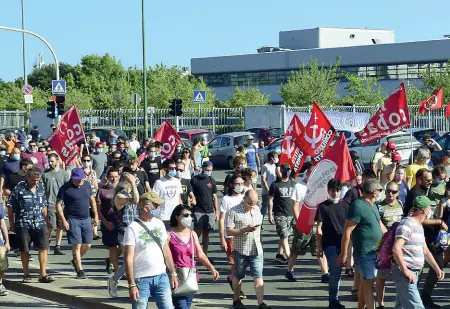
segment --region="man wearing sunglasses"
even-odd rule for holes
[[[45,154],[41,152],[38,152],[38,149],[37,142],[33,140],[29,142],[29,145],[26,151],[21,153],[21,157],[24,158],[28,158],[32,160],[34,165],[35,166],[39,168],[42,172],[48,168],[47,159],[46,161]]]
[[[399,192],[399,185],[393,181],[386,184],[386,196],[384,200],[375,204],[379,207],[378,208],[381,220],[387,229],[390,229],[392,225],[396,222],[400,222],[403,215],[403,207],[402,203],[398,200]],[[384,300],[385,284],[386,280],[391,279],[391,271],[384,269],[380,269],[377,274],[376,283],[376,295],[378,306],[378,308],[384,308]]]
[[[342,267],[347,257],[347,250],[351,238],[353,244],[355,265],[357,265],[361,279],[358,298],[368,308],[374,308],[375,304],[373,294],[373,287],[377,273],[375,266],[375,249],[378,242],[386,231],[386,228],[380,220],[380,216],[377,208],[375,202],[379,197],[382,191],[379,181],[375,179],[369,179],[362,184],[362,197],[354,201],[349,207],[343,233],[341,245],[341,252],[338,259],[338,264]]]

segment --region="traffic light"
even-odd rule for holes
[[[55,101],[57,105],[56,107],[57,109],[57,115],[63,115],[65,111],[64,108],[65,100],[65,96],[59,95],[55,97]]]
[[[47,102],[48,107],[47,108],[47,117],[53,119],[55,119],[57,116],[57,112],[56,107],[57,105],[55,101],[51,100]]]
[[[170,106],[170,110],[169,114],[172,116],[182,116],[182,100],[180,99],[171,99],[170,101],[169,99]]]

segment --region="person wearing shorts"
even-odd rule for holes
[[[14,216],[10,218],[10,225],[14,225],[24,273],[23,282],[28,284],[32,281],[29,270],[29,244],[32,242],[38,251],[40,268],[39,282],[46,283],[54,282],[55,278],[46,274],[47,258],[47,251],[49,247],[49,235],[46,221],[48,205],[44,188],[41,183],[41,172],[39,168],[33,167],[27,171],[26,180],[19,183],[11,194],[8,205],[13,208]]]
[[[82,267],[81,259],[88,251],[93,241],[93,235],[92,220],[90,214],[90,205],[92,205],[92,209],[94,213],[94,225],[98,224],[97,208],[95,198],[92,194],[92,189],[90,184],[86,181],[86,176],[82,168],[74,168],[71,173],[71,179],[62,186],[58,193],[56,207],[58,215],[67,233],[68,242],[72,247],[73,259],[70,261],[77,274],[77,279],[86,279],[86,275]],[[61,205],[64,203],[64,211]]]
[[[226,229],[227,235],[234,236],[233,252],[233,256],[235,264],[235,270],[233,278],[233,309],[243,309],[245,308],[240,299],[241,284],[245,276],[247,267],[250,267],[250,273],[253,278],[257,301],[259,309],[265,309],[270,308],[263,302],[264,294],[263,267],[264,261],[263,250],[261,242],[261,226],[263,219],[258,205],[259,201],[258,193],[254,190],[250,190],[245,193],[243,202],[229,211],[227,216]]]
[[[379,212],[375,202],[379,197],[382,191],[380,183],[377,179],[366,179],[361,187],[362,197],[350,204],[348,211],[342,238],[341,248],[341,252],[338,258],[338,264],[342,267],[346,261],[349,242],[351,236],[354,252],[354,260],[359,272],[361,279],[358,298],[368,308],[375,308],[375,302],[373,292],[373,288],[377,274],[377,270],[375,267],[375,249],[378,243],[386,229],[381,221]]]
[[[219,220],[219,212],[216,181],[214,179],[211,175],[213,168],[213,164],[209,161],[202,162],[202,172],[191,179],[191,184],[194,196],[196,197],[196,205],[193,206],[194,220],[194,229],[199,238],[202,234],[202,248],[206,255],[208,254],[209,240],[209,232],[215,229],[215,222]],[[210,257],[210,261],[213,262]]]

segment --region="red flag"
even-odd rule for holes
[[[450,102],[448,102],[446,108],[446,117],[447,119],[450,115]]]
[[[336,134],[335,130],[331,123],[315,101],[313,105],[311,116],[309,121],[305,128],[303,136],[299,140],[298,144],[299,148],[303,150],[305,154],[311,156],[313,160],[317,162],[321,160],[326,152],[327,152],[330,144],[333,140]]]
[[[139,167],[140,165],[147,155],[147,153],[145,150],[138,158],[138,163]]]
[[[77,144],[81,141],[85,139],[84,131],[78,114],[75,105],[74,105],[66,111],[63,115],[59,124],[56,130],[47,139],[50,145],[58,154],[66,165],[70,165],[75,157],[79,154],[79,148]]]
[[[410,127],[410,117],[406,97],[406,93],[404,83],[401,83],[393,93],[386,99],[384,104],[383,104],[369,121],[365,128],[361,131],[354,134],[360,141],[363,146],[374,142],[381,139],[386,136]]]
[[[441,88],[433,93],[433,95],[424,100],[420,103],[420,107],[419,112],[421,114],[425,114],[425,113],[430,111],[430,110],[442,108],[444,104],[443,101],[444,101],[443,94],[443,89]]]
[[[293,171],[294,171],[293,176],[295,178],[299,172],[303,164],[305,157],[303,152],[297,145],[298,141],[304,132],[304,126],[296,114],[294,114],[286,132],[282,145],[281,156],[280,161],[280,165],[284,163],[288,163]]]
[[[171,158],[178,144],[182,143],[181,139],[174,128],[173,128],[168,120],[164,120],[160,127],[160,129],[155,133],[154,138],[157,141],[162,142],[163,146],[161,153],[161,156],[163,160]]]
[[[312,169],[307,185],[307,190],[296,224],[296,228],[301,232],[305,234],[309,233],[314,223],[317,206],[328,198],[327,185],[329,180],[333,178],[339,180],[344,183],[356,177],[356,175],[350,155],[345,137],[342,133],[324,158]]]

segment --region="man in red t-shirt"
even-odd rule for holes
[[[26,151],[21,153],[22,158],[28,158],[32,160],[33,161],[33,165],[39,168],[43,171],[47,169],[48,167],[47,161],[44,153],[36,151],[38,150],[37,143],[36,141],[30,141],[28,147]]]

